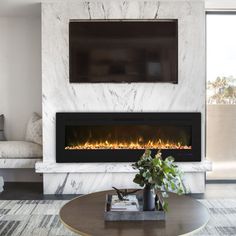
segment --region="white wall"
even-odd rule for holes
[[[2,112],[5,116],[5,132],[8,140],[24,140],[26,124],[32,112],[37,112],[41,114],[42,107],[41,86],[41,21],[40,17],[0,17],[0,115]]]

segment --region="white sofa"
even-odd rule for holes
[[[4,115],[0,115],[0,141],[0,156],[0,169],[26,169],[30,168],[34,169],[36,162],[42,160],[42,120],[41,116],[36,113],[33,113],[27,124],[25,139],[24,141],[6,141],[4,133]],[[2,192],[4,183],[3,179],[0,175],[0,192]]]
[[[39,144],[27,141],[0,141],[0,169],[5,168],[3,169],[10,168],[34,168],[36,162],[42,159],[42,146]]]
[[[24,141],[4,141],[7,139],[3,138],[3,141],[0,141],[0,169],[5,168],[35,168],[35,163],[42,159],[42,117],[36,113],[33,113],[30,118],[27,125],[26,130]],[[4,119],[4,115],[1,115],[1,129],[3,133]],[[4,133],[2,136],[4,137]]]
[[[0,141],[0,169],[17,169],[21,168],[22,169],[35,168],[36,161],[37,162],[41,160],[42,160],[42,145],[27,141]],[[0,193],[3,191],[4,183],[3,177],[1,175],[0,177]]]

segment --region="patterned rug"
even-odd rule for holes
[[[40,200],[8,201],[0,200],[0,236],[71,236],[76,234],[71,232],[61,224],[58,214],[60,209],[67,201],[57,200]],[[232,199],[222,199],[218,200],[198,200],[208,208],[211,217],[209,222],[206,227],[196,234],[198,236],[205,236],[209,235],[216,236],[236,235],[236,200]]]

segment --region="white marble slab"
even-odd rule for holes
[[[112,185],[118,188],[141,188],[132,181],[136,173],[52,173],[46,173],[43,175],[44,185],[44,194],[86,194],[94,192],[112,189]],[[205,186],[204,182],[205,178],[205,172],[197,172],[193,173],[189,172],[184,174],[184,183],[186,187],[190,192],[195,193],[203,193],[205,190]]]
[[[0,159],[0,169],[18,168],[30,168],[34,169],[35,168],[35,164],[38,162],[42,161],[42,159],[16,159],[11,158],[7,159]]]
[[[184,0],[178,1],[157,1],[153,0],[143,1],[130,0],[126,1],[114,0],[107,1],[103,0],[83,1],[61,1],[54,3],[42,3],[42,91],[43,113],[43,153],[44,161],[55,162],[55,112],[130,112],[134,111],[139,112],[145,111],[150,112],[193,112],[197,111],[202,113],[202,157],[204,157],[205,117],[205,14],[203,1],[188,1]],[[70,19],[103,19],[107,20],[112,19],[147,19],[151,20],[160,19],[178,19],[178,72],[179,84],[159,83],[132,83],[128,84],[124,83],[120,84],[109,83],[89,84],[69,83],[69,23]]]
[[[36,168],[36,172],[41,173],[136,173],[136,170],[133,169],[131,165],[133,163],[63,163],[37,162],[35,168]],[[187,163],[179,162],[176,163],[183,172],[202,172],[211,171],[212,167],[211,162],[206,160],[205,161],[199,162],[191,162]]]
[[[132,177],[134,173],[129,173],[130,167],[125,166],[101,165],[96,166],[97,172],[85,173],[86,172],[76,173],[87,168],[91,170],[95,167],[86,165],[82,166],[75,164],[56,164],[55,143],[55,112],[140,112],[144,111],[151,112],[202,112],[202,160],[204,160],[205,150],[205,18],[204,1],[180,0],[163,0],[159,1],[153,0],[144,1],[140,0],[110,0],[68,1],[48,2],[42,2],[42,89],[43,111],[43,164],[36,164],[36,170],[44,173],[44,193],[86,193],[110,188],[112,184],[118,187],[132,186]],[[68,24],[71,19],[101,19],[105,20],[114,19],[136,19],[141,20],[146,19],[150,20],[163,19],[178,19],[178,73],[179,83],[175,85],[166,83],[161,84],[157,83],[103,84],[69,84],[69,32]],[[188,183],[194,191],[204,191],[204,173],[200,171],[206,167],[189,165],[185,164],[182,168],[191,169],[196,173],[186,173]],[[121,172],[111,172],[116,170]]]

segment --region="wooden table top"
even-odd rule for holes
[[[153,235],[170,236],[183,235],[203,228],[207,223],[209,219],[208,210],[199,202],[187,196],[179,196],[170,192],[168,200],[169,208],[165,221],[146,221],[112,222],[104,222],[105,195],[108,194],[114,193],[114,191],[104,191],[81,196],[70,201],[62,207],[59,214],[62,222],[67,227],[80,235],[113,236],[155,236]]]

